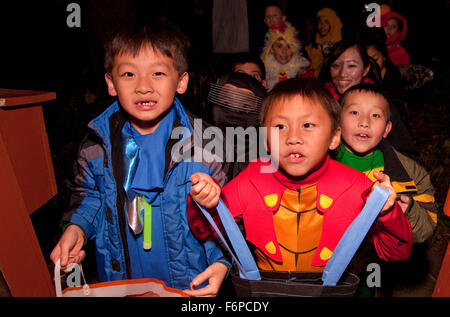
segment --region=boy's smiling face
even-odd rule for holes
[[[162,119],[173,103],[174,97],[176,92],[181,94],[186,91],[188,83],[188,74],[186,73],[179,75],[174,66],[173,60],[148,45],[141,47],[138,53],[134,56],[128,53],[117,54],[114,59],[114,65],[111,74],[105,74],[105,79],[108,86],[108,91],[111,96],[118,96],[119,101],[124,110],[128,113],[131,124],[142,134],[146,134],[154,132]]]
[[[371,92],[357,91],[351,91],[345,98],[343,107],[341,113],[341,122],[342,136],[346,149],[355,154],[362,156],[371,155],[382,139],[387,137],[393,125],[389,119],[389,105],[382,95]]]
[[[275,60],[279,63],[283,65],[288,63],[291,59],[293,55],[293,51],[289,45],[284,39],[280,38],[276,40],[272,46],[272,50]]]
[[[293,97],[281,100],[270,108],[267,113],[263,124],[268,128],[268,134],[267,143],[269,151],[282,170],[292,177],[303,177],[316,170],[327,154],[328,150],[337,148],[340,142],[340,130],[332,131],[332,121],[328,113],[318,100],[310,99],[298,95]],[[272,132],[270,128],[275,128],[278,132],[278,144],[272,144],[271,136]],[[272,151],[278,146],[278,152]]]

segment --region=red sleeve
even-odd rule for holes
[[[245,195],[246,185],[242,186],[242,182],[248,177],[245,170],[243,172],[226,184],[222,190],[221,197],[222,200],[236,221],[242,219],[242,214],[244,210],[241,204],[241,195]],[[197,206],[190,195],[187,196],[187,205],[188,221],[192,232],[198,239],[205,240],[213,240],[219,237]],[[213,209],[208,209],[208,211],[211,215],[213,219],[223,234],[225,231],[215,208]],[[217,184],[221,185],[215,180]]]
[[[189,226],[192,232],[197,239],[204,240],[213,240],[218,239],[218,235],[201,211],[189,193],[187,196],[187,217]],[[224,232],[223,227],[216,209],[212,208],[207,210],[210,214],[220,230]],[[217,180],[213,178],[216,183],[220,186],[220,184]]]
[[[374,246],[378,255],[381,259],[386,261],[405,260],[409,258],[412,246],[412,233],[411,226],[397,202],[395,202],[391,210],[383,214],[380,214],[375,221],[374,225],[372,227],[370,239]]]
[[[222,196],[223,201],[236,221],[242,219],[244,209],[242,208],[241,199],[241,195],[245,195],[246,191],[241,185],[246,175],[246,170],[239,175],[233,179],[227,184],[223,187]]]

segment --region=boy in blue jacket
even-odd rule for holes
[[[68,221],[65,231],[49,257],[56,263],[60,259],[62,268],[73,262],[80,263],[86,255],[82,248],[87,240],[95,240],[97,267],[100,281],[118,280],[140,278],[155,278],[164,281],[167,286],[185,290],[188,295],[197,296],[216,295],[230,265],[225,259],[219,246],[213,241],[202,242],[196,239],[191,232],[186,219],[188,204],[193,203],[189,196],[207,207],[217,202],[221,187],[227,180],[220,160],[206,160],[193,160],[194,139],[193,119],[185,110],[175,95],[184,93],[188,87],[187,56],[189,45],[187,38],[174,26],[160,21],[149,26],[138,27],[118,32],[105,46],[105,78],[110,96],[118,96],[117,101],[89,123],[91,130],[80,146],[77,162],[72,196],[73,208],[65,217]],[[184,140],[182,148],[175,145]],[[213,176],[217,182],[211,182]]]

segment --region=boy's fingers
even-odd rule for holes
[[[183,292],[190,296],[196,296],[211,297],[215,296],[214,291],[210,285],[208,285],[203,288],[196,290],[193,289],[189,290],[184,290]]]
[[[203,181],[199,181],[199,182],[192,186],[191,189],[191,193],[194,195],[199,195],[199,193],[201,193],[203,189],[207,184],[207,183]]]
[[[193,185],[197,184],[200,179],[199,175],[196,173],[195,173],[191,175],[190,180]]]
[[[56,263],[60,258],[61,250],[59,245],[57,245],[53,250],[50,255],[50,258],[55,265]]]
[[[85,256],[85,251],[81,250],[76,254],[77,253],[72,253],[69,255],[69,259],[68,264],[72,263],[76,263],[80,264],[83,260]]]
[[[203,181],[207,183],[209,182],[210,176],[206,174],[202,173],[195,173],[191,175],[190,179],[193,184],[195,184],[199,182]]]
[[[67,266],[69,258],[69,245],[65,243],[62,243],[60,246],[60,251],[61,249],[60,256],[60,261],[61,267],[63,267]]]

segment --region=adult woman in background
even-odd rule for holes
[[[328,56],[324,61],[319,78],[338,101],[346,90],[355,85],[361,83],[369,83],[382,86],[382,82],[380,70],[375,60],[368,56],[366,49],[358,41],[348,40],[343,40],[336,44]],[[414,159],[420,160],[418,152],[405,122],[403,121],[401,113],[393,98],[390,103],[391,111],[392,130],[388,138],[391,143],[397,150]]]

